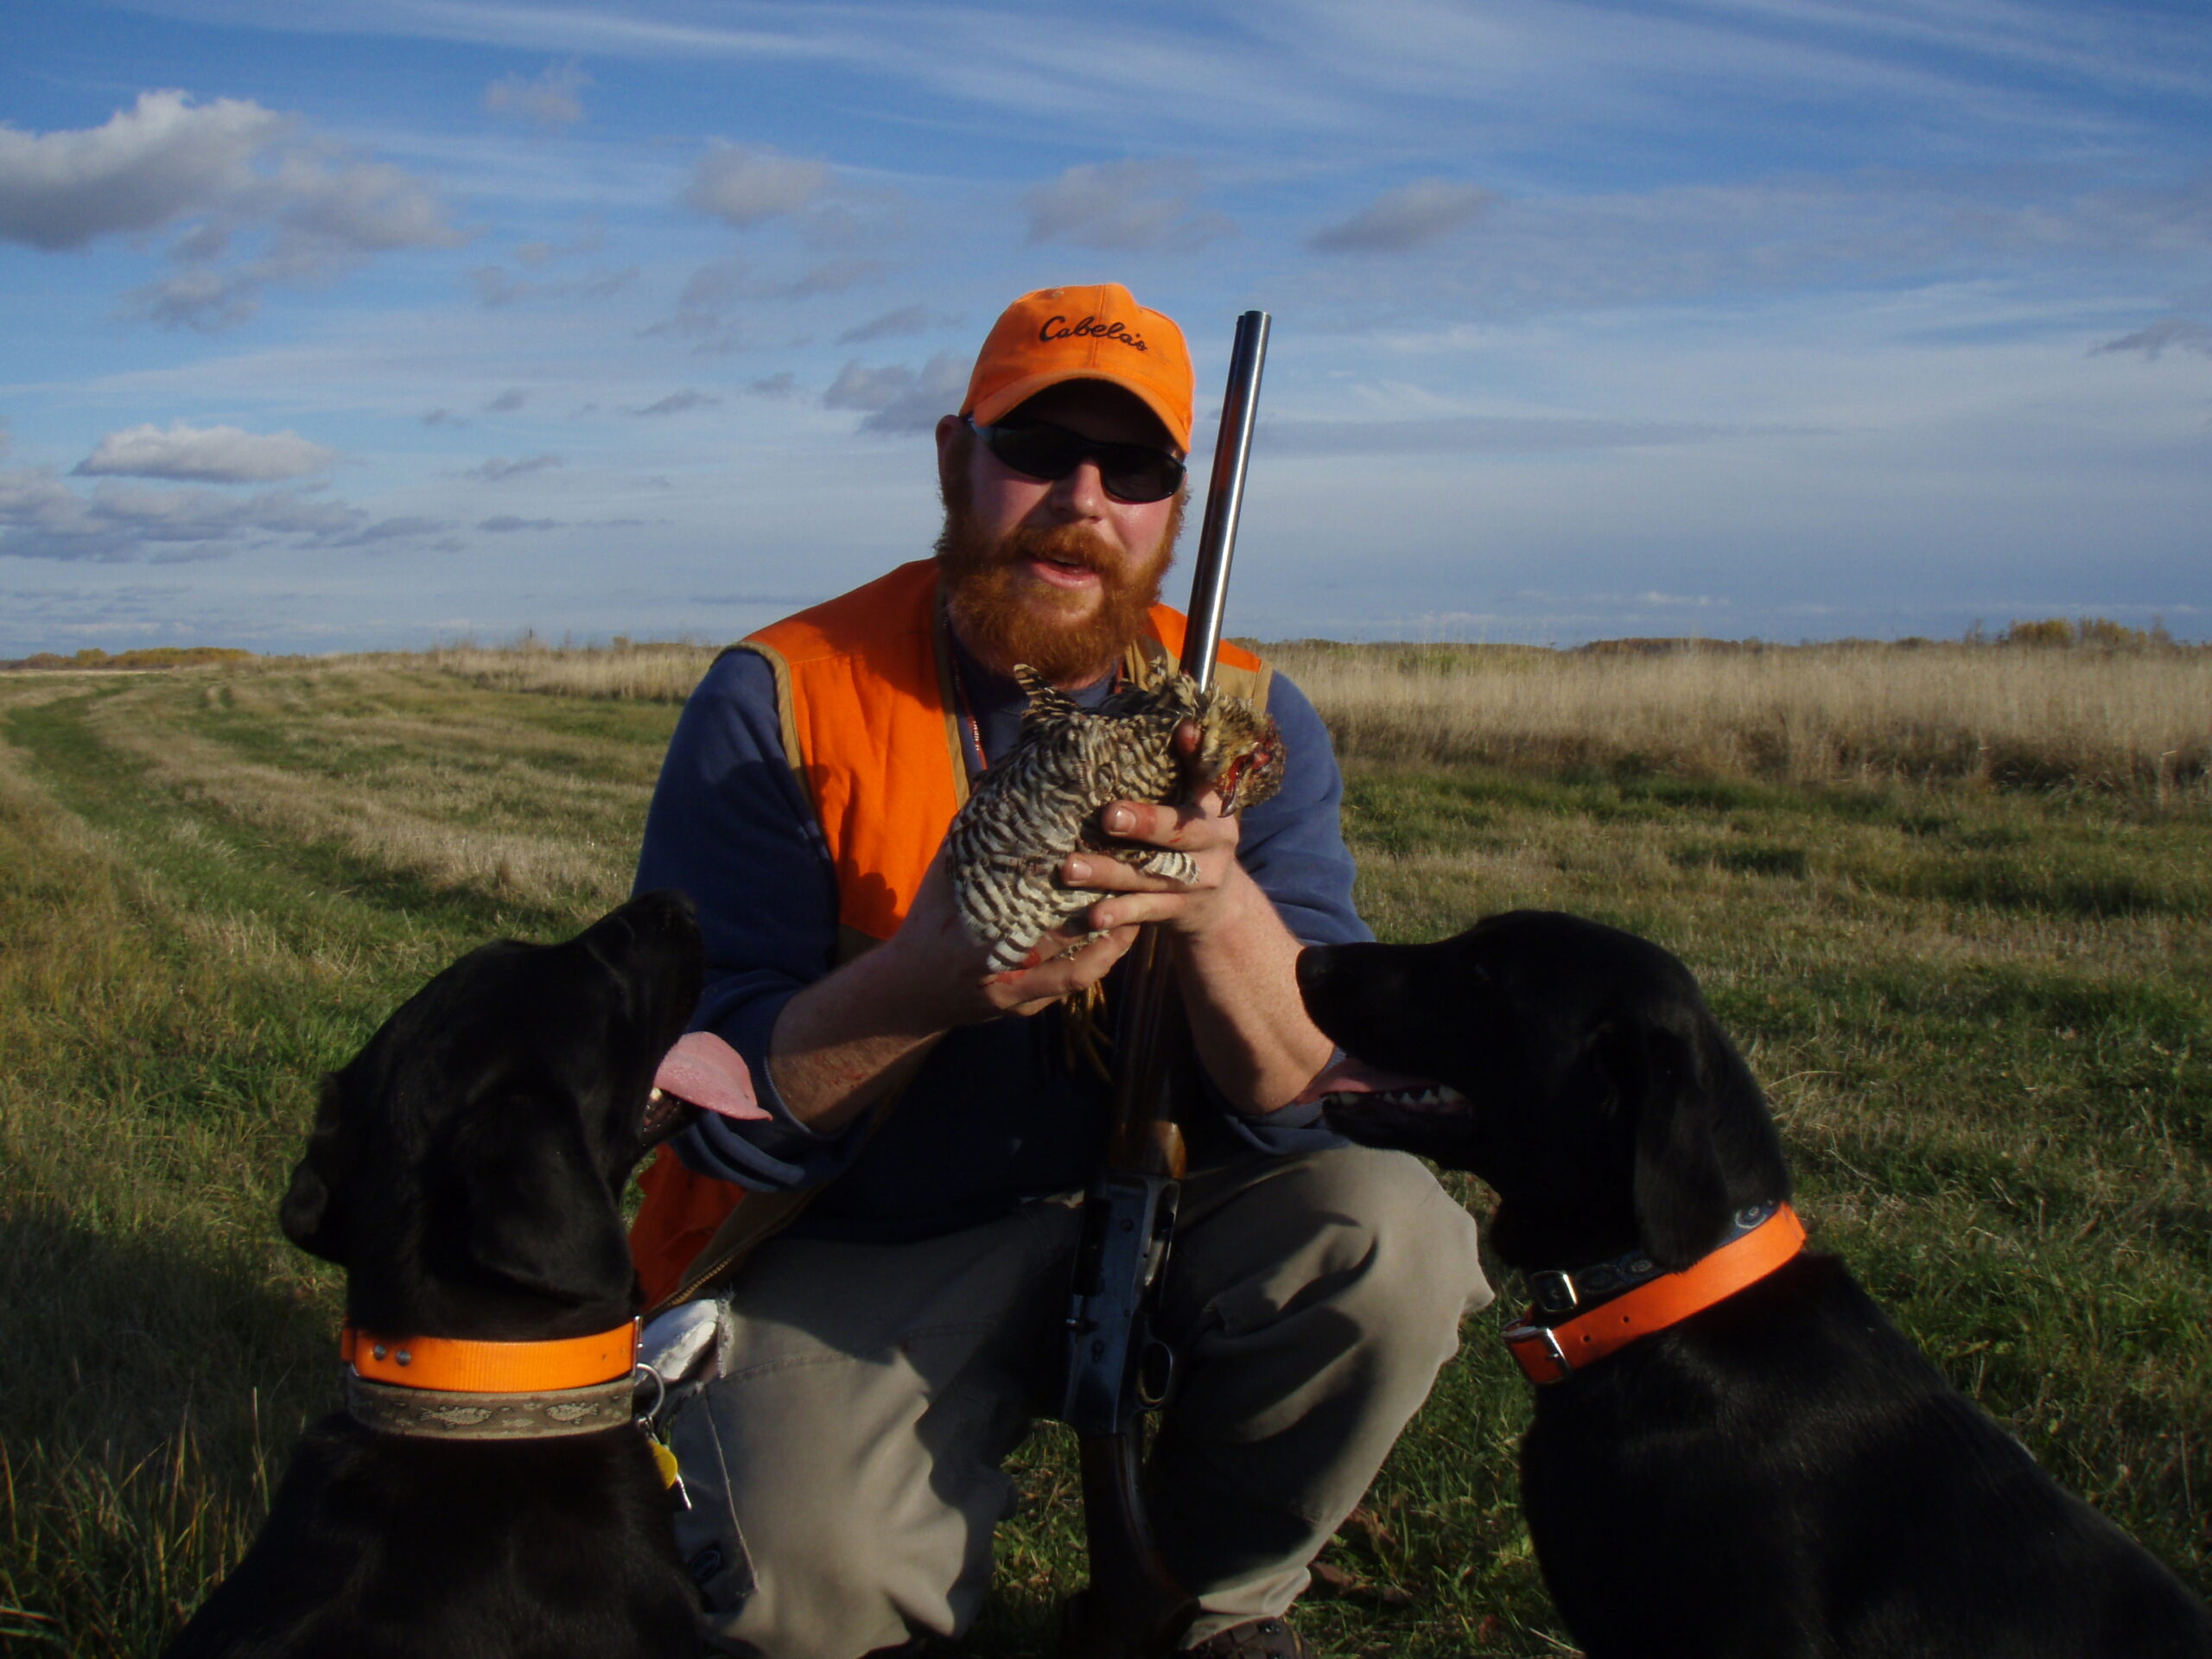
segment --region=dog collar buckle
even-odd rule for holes
[[[1581,1302],[1573,1274],[1564,1270],[1545,1270],[1529,1275],[1528,1281],[1532,1297],[1537,1306],[1547,1313],[1557,1314],[1573,1312]]]
[[[1736,1215],[1734,1237],[1682,1270],[1652,1274],[1562,1321],[1546,1294],[1573,1299],[1597,1295],[1601,1284],[1617,1284],[1623,1271],[1637,1275],[1656,1266],[1642,1256],[1605,1265],[1606,1276],[1585,1268],[1580,1287],[1563,1271],[1529,1274],[1536,1305],[1503,1333],[1509,1350],[1530,1381],[1541,1386],[1562,1382],[1576,1372],[1569,1349],[1584,1367],[1643,1337],[1670,1327],[1774,1272],[1795,1257],[1807,1241],[1803,1228],[1788,1204],[1750,1207]]]
[[[1551,1327],[1524,1319],[1504,1330],[1503,1341],[1526,1376],[1534,1382],[1543,1384],[1562,1381],[1573,1374],[1573,1365]],[[1548,1376],[1538,1368],[1548,1363],[1554,1369]]]

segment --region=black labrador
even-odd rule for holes
[[[1832,1255],[1802,1253],[1711,1306],[1538,1389],[1522,1457],[1523,1507],[1542,1573],[1566,1624],[1592,1659],[1727,1659],[2212,1656],[2212,1612],[2146,1551],[2044,1473],[2015,1440],[1942,1378]],[[1398,1075],[1382,1087],[1328,1096],[1329,1123],[1363,1144],[1402,1148],[1483,1178],[1499,1195],[1491,1236],[1504,1262],[1531,1276],[1611,1264],[1619,1278],[1688,1268],[1790,1195],[1789,1174],[1763,1095],[1681,963],[1656,944],[1561,913],[1517,911],[1433,944],[1314,947],[1301,955],[1297,975],[1311,1017],[1357,1060]],[[1557,1281],[1541,1280],[1565,1319],[1604,1306],[1603,1282],[1573,1309]]]
[[[308,1143],[280,1211],[292,1242],[346,1268],[348,1325],[366,1332],[512,1344],[586,1338],[626,1325],[633,1313],[633,1275],[617,1199],[634,1164],[685,1110],[654,1091],[655,1069],[682,1033],[700,990],[702,950],[688,900],[668,892],[635,899],[564,944],[491,944],[461,959],[404,1004],[346,1067],[327,1077]],[[367,1426],[349,1409],[321,1419],[303,1435],[259,1538],[169,1649],[171,1656],[317,1656],[319,1659],[684,1655],[700,1652],[696,1595],[674,1548],[669,1496],[645,1437],[630,1425],[627,1376],[593,1418],[560,1395],[543,1408],[571,1422],[613,1419],[608,1427],[537,1439],[446,1439]]]

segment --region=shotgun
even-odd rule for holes
[[[1163,1402],[1173,1381],[1175,1357],[1153,1330],[1151,1314],[1173,1236],[1185,1152],[1170,1099],[1174,1073],[1189,1042],[1174,996],[1172,945],[1154,926],[1145,926],[1129,955],[1115,1036],[1115,1099],[1107,1157],[1085,1196],[1068,1326],[1067,1370],[1061,1415],[1078,1436],[1090,1585],[1071,1605],[1063,1652],[1081,1659],[1153,1659],[1173,1650],[1197,1615],[1197,1603],[1162,1561],[1146,1519],[1141,1484],[1143,1416]],[[1212,682],[1270,319],[1256,309],[1239,317],[1198,552],[1180,669],[1206,690]]]

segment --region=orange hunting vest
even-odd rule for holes
[[[760,630],[734,648],[758,654],[772,671],[785,750],[819,822],[834,868],[839,906],[836,960],[842,963],[897,930],[951,820],[968,796],[966,770],[934,560],[906,563],[870,583]],[[802,1208],[810,1192],[761,1193],[687,1170],[666,1145],[639,1178],[645,1200],[630,1232],[631,1249],[649,1306],[714,1276]],[[1148,637],[1130,647],[1124,671],[1141,683],[1180,656],[1186,619],[1171,607],[1153,607]],[[1264,708],[1270,671],[1261,658],[1225,642],[1217,654],[1217,684]],[[745,1198],[747,1239],[735,1242],[725,1224]],[[721,1257],[704,1274],[686,1272],[705,1252]]]

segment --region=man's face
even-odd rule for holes
[[[996,460],[957,416],[938,423],[938,439],[946,521],[937,550],[949,587],[952,622],[967,648],[1002,673],[1024,662],[1064,689],[1075,689],[1103,677],[1141,628],[1146,609],[1156,601],[1182,515],[1181,494],[1147,504],[1119,500],[1105,492],[1096,461],[1087,458],[1063,480],[1044,481],[1014,471]],[[1073,381],[1047,389],[1020,405],[1020,416],[1052,423],[1099,441],[1169,447],[1158,419],[1131,396],[1103,382]]]

